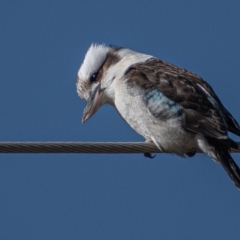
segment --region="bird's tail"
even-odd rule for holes
[[[220,149],[215,147],[214,151],[217,159],[216,159],[223,167],[228,174],[239,190],[240,190],[240,170],[238,166],[234,161],[231,156],[228,150],[224,149]]]

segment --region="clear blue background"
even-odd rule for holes
[[[0,125],[0,141],[143,141],[142,137],[138,135],[121,119],[113,108],[105,106],[85,124],[80,124],[85,103],[77,96],[75,84],[78,69],[90,44],[94,42],[118,45],[156,56],[197,73],[210,83],[224,104],[240,122],[239,96],[240,84],[240,1],[234,1],[72,1],[0,1],[0,104],[1,108]],[[173,155],[159,154],[154,160],[146,159],[140,154],[133,155],[27,154],[0,154],[0,239],[87,239],[129,239],[133,240],[176,239],[194,240],[211,239],[240,239],[240,193],[220,166],[206,156],[200,154],[192,158],[183,159]],[[240,155],[234,154],[235,161],[240,165]]]

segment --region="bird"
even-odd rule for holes
[[[230,148],[238,149],[238,143],[233,140],[228,136],[228,131],[240,137],[240,127],[238,123],[228,110],[224,106],[210,85],[198,75],[186,69],[174,65],[151,55],[145,54],[126,48],[111,45],[92,43],[88,49],[77,74],[77,79],[76,86],[78,95],[87,102],[83,112],[82,123],[86,121],[95,114],[102,105],[109,104],[113,106],[124,120],[139,134],[145,138],[147,142],[153,142],[159,150],[175,154],[182,157],[192,156],[198,151],[205,153],[212,159],[223,167],[238,189],[240,190],[240,169],[233,159],[230,154]],[[144,155],[151,157],[150,152]]]

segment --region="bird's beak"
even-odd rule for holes
[[[93,91],[87,100],[87,103],[84,110],[82,119],[82,123],[83,123],[88,120],[91,116],[93,116],[102,104],[102,99],[104,91],[105,90],[100,88],[100,84],[98,84]]]

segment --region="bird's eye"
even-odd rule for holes
[[[98,72],[95,73],[91,76],[90,81],[92,83],[96,81],[97,80]]]

